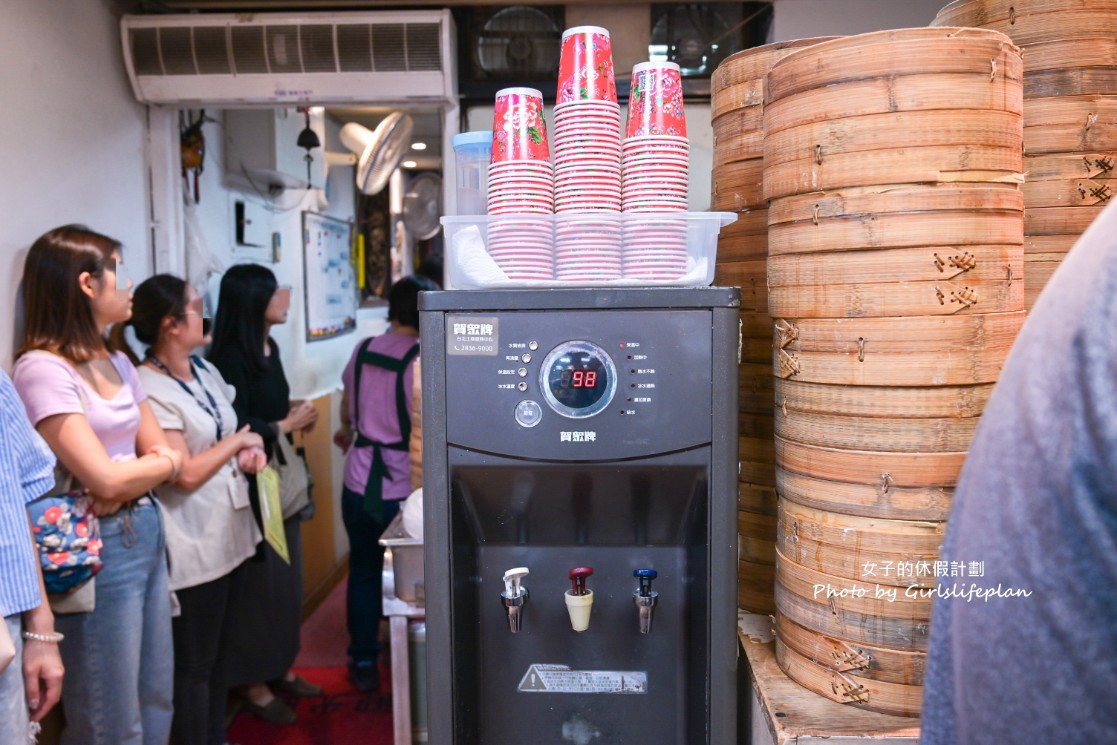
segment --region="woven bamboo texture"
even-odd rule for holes
[[[955,487],[966,453],[921,453],[842,450],[809,445],[777,438],[775,444],[778,483],[779,469],[820,480],[866,485],[877,487],[887,496],[894,488]]]

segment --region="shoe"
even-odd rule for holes
[[[324,692],[321,687],[310,682],[300,676],[296,675],[293,681],[282,678],[270,682],[269,685],[273,690],[290,694],[302,697],[317,696],[321,696]]]
[[[362,693],[373,693],[379,691],[379,671],[375,663],[371,662],[363,663],[355,663],[351,662],[348,668],[350,680],[358,691]]]
[[[274,724],[294,724],[297,719],[295,712],[276,696],[268,704],[261,706],[245,698],[243,705],[245,710],[262,720]]]

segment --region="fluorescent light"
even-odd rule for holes
[[[406,160],[401,163],[402,166],[406,168],[414,168],[417,166],[417,162],[412,160]]]
[[[423,142],[415,142],[411,144],[411,149],[418,151],[422,151],[427,149],[427,144]]]

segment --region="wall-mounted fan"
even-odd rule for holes
[[[649,46],[650,58],[672,61],[679,64],[683,77],[708,77],[725,58],[736,52],[765,42],[772,17],[771,2],[743,2],[739,3],[677,3],[652,5],[652,32]]]
[[[409,181],[403,200],[403,218],[406,228],[419,240],[426,240],[435,236],[440,230],[442,187],[442,179],[434,173],[426,172],[417,175]]]
[[[476,39],[474,50],[477,64],[484,73],[492,77],[501,78],[516,74],[528,80],[553,74],[558,67],[561,37],[561,29],[547,13],[535,8],[523,6],[513,6],[497,10],[484,22]]]
[[[369,195],[378,193],[386,186],[391,175],[398,167],[410,144],[413,128],[412,117],[399,112],[392,112],[373,130],[353,122],[343,125],[339,134],[343,144],[357,156],[356,185],[361,192]]]

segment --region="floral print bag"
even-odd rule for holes
[[[76,590],[90,580],[103,566],[100,554],[102,545],[99,522],[92,509],[92,497],[82,491],[70,491],[59,495],[43,497],[28,504],[34,536],[38,549],[45,587],[48,594],[68,593]]]

